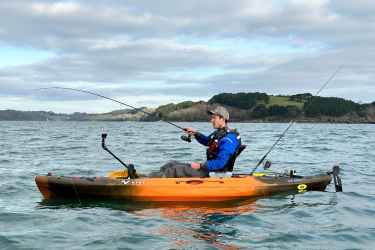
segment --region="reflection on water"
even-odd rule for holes
[[[208,244],[220,249],[243,249],[245,247],[234,244],[230,244],[224,241],[231,239],[235,239],[240,232],[238,228],[232,225],[231,221],[240,215],[245,216],[250,214],[274,212],[295,207],[316,207],[328,205],[336,205],[335,201],[329,200],[326,202],[322,202],[318,199],[314,202],[296,202],[295,198],[304,194],[296,192],[285,192],[285,193],[264,197],[249,198],[240,200],[221,202],[150,202],[128,201],[112,201],[82,200],[80,205],[77,200],[43,200],[38,203],[37,209],[68,209],[79,210],[101,208],[105,208],[111,210],[122,211],[136,216],[140,218],[149,218],[148,221],[164,221],[155,228],[149,229],[149,233],[156,236],[160,235],[167,236],[171,241],[170,246],[181,247],[187,247],[193,244]]]
[[[81,206],[77,200],[47,200],[43,199],[38,205],[38,209],[79,209],[104,208],[122,211],[133,214],[140,217],[159,218],[163,218],[174,221],[176,223],[163,223],[156,229],[149,230],[149,233],[156,235],[169,235],[171,241],[170,245],[173,246],[183,247],[192,244],[203,243],[212,245],[220,249],[241,249],[244,247],[228,244],[220,240],[222,237],[235,237],[237,229],[230,226],[227,223],[234,218],[242,214],[251,213],[262,212],[262,206],[257,205],[256,202],[259,198],[250,198],[241,200],[222,202],[145,202],[123,201],[109,201],[81,200]],[[189,239],[195,238],[194,243]]]

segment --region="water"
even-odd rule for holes
[[[173,160],[185,162],[204,162],[204,148],[195,142],[188,143],[179,139],[182,133],[168,123],[106,122],[0,122],[1,133],[0,156],[0,249],[254,249],[375,249],[375,188],[373,171],[375,163],[375,125],[305,124],[294,124],[266,159],[274,162],[270,170],[279,171],[296,168],[298,174],[307,175],[326,172],[336,165],[340,166],[344,193],[335,193],[333,184],[328,186],[326,192],[287,193],[238,201],[207,203],[179,202],[82,201],[81,205],[78,200],[44,200],[35,184],[34,177],[51,172],[55,175],[94,176],[105,176],[109,173],[123,168],[114,158],[101,148],[101,133],[107,133],[106,146],[126,163],[133,163],[139,173],[148,173]],[[247,149],[238,157],[234,173],[249,173],[279,137],[289,124],[254,124],[236,123],[229,126],[239,130]],[[210,123],[177,123],[181,126],[190,126],[206,134],[213,130]]]

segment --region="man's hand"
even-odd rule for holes
[[[196,169],[194,170],[199,170],[200,168],[200,164],[198,163],[191,163],[191,168]]]
[[[187,134],[191,135],[195,135],[196,134],[196,130],[193,129],[188,127],[185,127],[183,128]]]

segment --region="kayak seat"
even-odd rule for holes
[[[237,148],[229,159],[227,164],[228,170],[228,172],[232,172],[233,170],[233,169],[236,159],[246,147],[246,145],[242,145]]]
[[[235,163],[236,159],[240,154],[246,147],[246,145],[242,145],[237,148],[229,159],[226,165],[226,166],[228,170],[227,172],[210,172],[209,175],[211,177],[218,177],[222,178],[225,177],[229,177],[229,179],[232,175],[233,168]]]

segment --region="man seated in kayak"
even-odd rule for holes
[[[160,168],[160,171],[149,173],[148,178],[158,178],[162,177],[167,178],[192,177],[204,177],[209,176],[209,172],[217,171],[218,172],[227,172],[228,170],[227,162],[237,148],[240,146],[241,142],[240,136],[236,130],[230,130],[226,125],[229,118],[229,113],[223,106],[219,106],[212,110],[207,111],[207,114],[211,115],[211,122],[216,130],[208,136],[205,135],[191,128],[185,127],[184,129],[187,134],[194,135],[197,141],[203,145],[209,147],[206,152],[207,156],[207,161],[202,163],[190,163],[192,164],[177,162],[172,162],[167,164]]]

